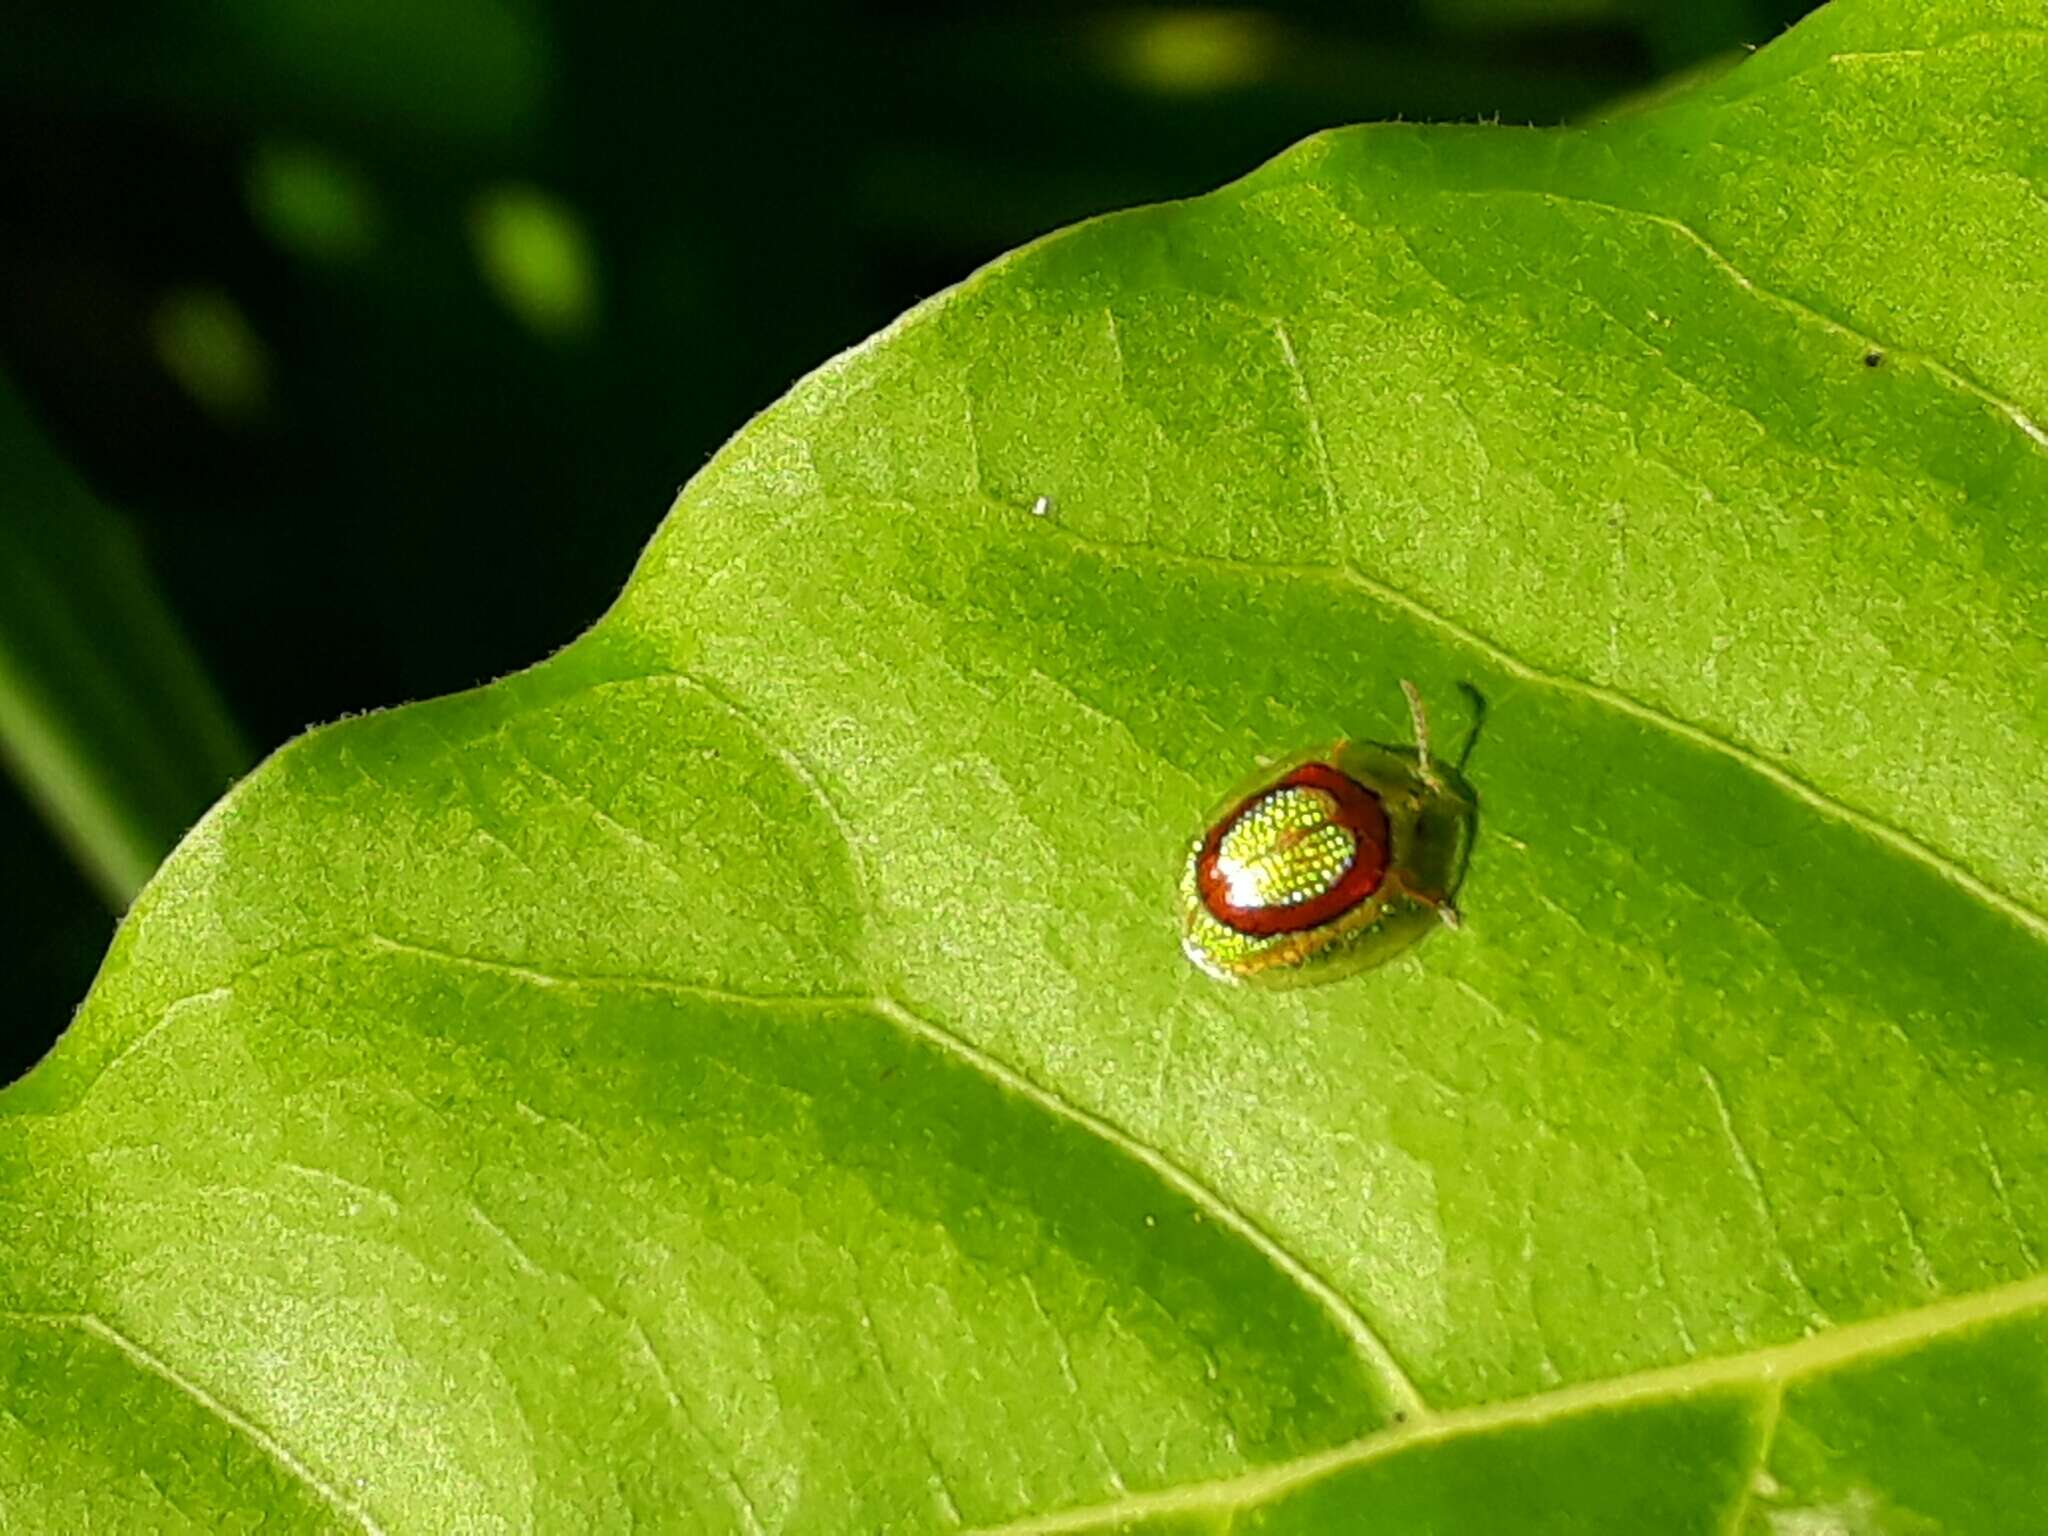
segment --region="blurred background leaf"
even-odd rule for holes
[[[1611,111],[1670,77],[1770,39],[1809,7],[1798,0],[1434,0],[1228,8],[1033,5],[972,14],[935,6],[769,3],[738,13],[650,5],[578,7],[561,0],[238,0],[202,7],[91,0],[10,15],[0,76],[0,362],[82,481],[128,512],[138,546],[122,577],[91,553],[111,536],[89,512],[61,526],[77,543],[71,578],[107,571],[103,610],[155,584],[253,743],[267,750],[313,721],[467,686],[533,661],[572,637],[608,604],[680,480],[802,372],[1004,249],[1090,213],[1207,190],[1319,128],[1381,118],[1553,122]],[[0,1077],[13,1077],[45,1049],[83,994],[111,928],[109,899],[123,883],[74,856],[26,794],[0,790],[0,862],[14,1011],[0,1034]],[[150,699],[149,729],[210,748],[166,776],[158,836],[197,811],[239,760],[197,691],[152,689],[147,670],[107,684]],[[40,461],[8,439],[0,518],[21,519]]]
[[[0,757],[112,909],[122,909],[182,832],[248,764],[245,749],[153,586],[128,528],[80,486],[44,443],[11,387],[0,377],[0,462],[7,464],[6,515],[0,518]]]

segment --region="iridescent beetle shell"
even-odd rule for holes
[[[1459,924],[1451,897],[1469,842],[1474,804],[1428,754],[1426,722],[1412,686],[1407,683],[1418,744],[1408,752],[1350,742],[1284,759],[1234,787],[1190,849],[1181,875],[1179,898],[1183,949],[1194,964],[1218,980],[1268,987],[1302,986],[1349,975],[1388,958],[1439,924]]]

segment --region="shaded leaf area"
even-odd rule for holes
[[[455,1517],[725,1529],[1442,1529],[1766,1531],[1834,1519],[2013,1530],[2039,1477],[2048,1190],[2045,851],[2022,799],[2043,765],[2043,380],[2038,163],[2048,42],[2017,6],[1839,4],[1748,65],[1624,123],[1579,133],[1365,129],[1321,139],[1209,199],[1090,224],[1001,263],[800,384],[689,486],[612,613],[571,649],[490,689],[316,732],[273,758],[189,837],[123,928],[84,1015],[0,1119],[10,1355],[0,1452],[23,1466],[121,1356],[166,1437],[203,1418],[347,1527],[430,1529]],[[1208,800],[1265,754],[1402,732],[1399,678],[1417,680],[1481,800],[1466,927],[1349,984],[1278,995],[1218,989],[1176,952],[1171,880]],[[249,1515],[270,1501],[225,1458],[171,1490],[118,1431],[20,1485],[33,1506]]]

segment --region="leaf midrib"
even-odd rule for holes
[[[1230,1478],[1191,1484],[1103,1504],[977,1529],[966,1536],[1044,1536],[1111,1528],[1152,1516],[1232,1511],[1309,1486],[1325,1478],[1406,1450],[1498,1429],[1536,1425],[1581,1412],[1690,1395],[1711,1389],[1749,1386],[1777,1391],[1803,1378],[1890,1355],[1972,1327],[2048,1311],[2048,1274],[1954,1297],[1738,1354],[1710,1357],[1471,1407],[1445,1410],[1377,1431],[1344,1445]]]

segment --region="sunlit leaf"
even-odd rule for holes
[[[2048,38],[2031,3],[1844,0],[1732,72],[1619,122],[1571,132],[1365,128],[1322,137],[1211,197],[1089,224],[1002,261],[798,385],[689,484],[611,613],[568,650],[489,689],[327,728],[290,746],[223,801],[143,895],[70,1035],[0,1105],[1,1489],[29,1526],[779,1530],[1792,1531],[2034,1529],[2048,1460],[2048,1033],[2048,695],[2048,270]],[[1266,756],[1406,730],[1398,680],[1415,679],[1480,800],[1461,931],[1435,934],[1379,971],[1298,993],[1223,989],[1179,956],[1172,882],[1206,805]]]

